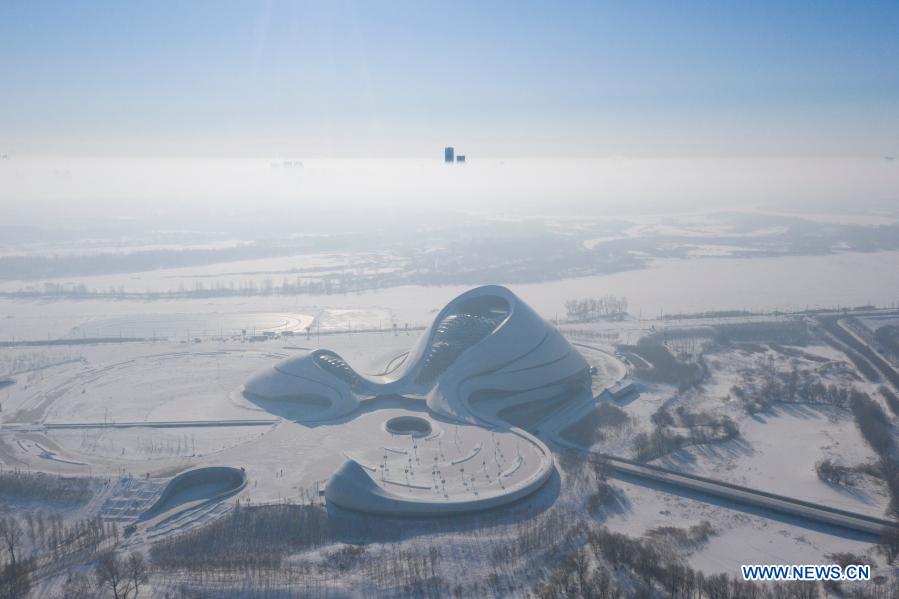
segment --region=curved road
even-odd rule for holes
[[[603,460],[613,472],[660,483],[725,499],[730,501],[763,509],[821,524],[832,526],[879,538],[887,529],[899,534],[899,523],[893,520],[879,518],[830,507],[825,505],[792,498],[695,475],[683,473],[618,457],[590,452],[589,456]]]

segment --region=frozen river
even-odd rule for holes
[[[513,284],[508,286],[547,318],[564,317],[564,300],[610,294],[628,297],[630,314],[646,317],[683,312],[741,309],[752,311],[864,305],[895,305],[899,300],[899,251],[826,255],[752,258],[703,258],[658,260],[649,268],[612,274],[527,284]],[[83,325],[90,336],[90,323],[105,319],[150,316],[158,320],[165,315],[182,315],[275,314],[290,318],[322,316],[323,328],[363,328],[388,327],[394,320],[399,326],[428,324],[436,310],[470,286],[404,286],[375,291],[343,295],[273,296],[166,300],[0,301],[0,340],[70,336],[74,327]],[[333,317],[346,309],[347,317]],[[106,334],[116,334],[107,327]]]

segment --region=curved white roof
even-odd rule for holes
[[[363,400],[387,394],[423,398],[432,414],[452,421],[504,431],[531,446],[544,458],[531,460],[532,476],[495,494],[476,497],[443,497],[436,506],[431,499],[402,497],[376,481],[367,471],[352,460],[334,474],[328,488],[328,498],[341,506],[372,511],[428,513],[474,509],[512,500],[542,484],[553,470],[550,453],[538,439],[511,425],[525,423],[536,425],[568,399],[590,388],[589,365],[559,332],[505,287],[492,285],[475,288],[458,296],[442,309],[399,367],[386,374],[369,376],[358,373],[337,354],[328,350],[315,350],[281,362],[248,380],[244,392],[257,401],[290,401],[302,422],[330,421],[354,412]]]

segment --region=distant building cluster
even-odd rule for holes
[[[303,168],[303,162],[299,160],[284,160],[279,162],[275,161],[270,163],[271,168]]]
[[[466,158],[464,154],[455,154],[455,148],[451,146],[446,146],[444,152],[444,161],[449,164],[454,163],[466,163]]]

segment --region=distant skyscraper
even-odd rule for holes
[[[457,155],[456,158],[456,162],[459,163],[465,163],[466,159],[465,160],[465,155]]]
[[[446,163],[454,163],[454,147],[446,147],[444,151],[444,157]]]

